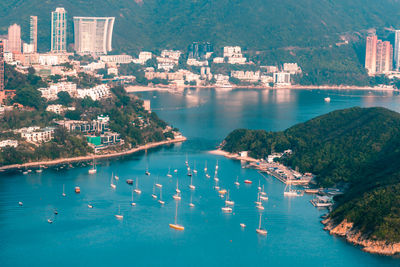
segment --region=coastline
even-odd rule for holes
[[[134,148],[125,151],[106,154],[100,155],[89,155],[77,157],[69,158],[62,158],[48,161],[32,162],[2,166],[0,169],[2,171],[13,169],[17,169],[30,167],[49,166],[81,161],[89,161],[93,159],[93,158],[98,159],[103,159],[107,158],[118,157],[132,154],[140,151],[149,149],[169,144],[178,143],[183,142],[187,140],[187,138],[182,136],[174,139],[157,142],[150,143]]]
[[[126,93],[133,93],[155,91],[176,91],[183,90],[187,88],[204,89],[214,88],[218,90],[223,90],[225,91],[237,89],[245,89],[268,90],[323,90],[349,90],[372,91],[378,91],[391,92],[400,91],[393,88],[370,87],[366,86],[343,86],[345,85],[334,86],[324,85],[320,86],[310,85],[311,86],[295,85],[275,87],[255,86],[256,85],[248,86],[233,85],[230,87],[219,87],[214,85],[200,86],[185,86],[179,87],[168,85],[166,86],[129,86],[125,87]]]
[[[324,230],[328,231],[330,235],[334,235],[342,237],[348,242],[354,245],[362,247],[362,250],[369,253],[390,256],[400,253],[400,243],[390,243],[385,241],[377,240],[370,239],[364,235],[357,229],[354,228],[352,222],[348,222],[345,218],[340,224],[336,224],[329,218],[320,222],[325,225]]]

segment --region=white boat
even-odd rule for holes
[[[247,226],[243,223],[240,223],[240,225],[243,229],[244,228]]]
[[[162,188],[162,184],[156,183],[155,186],[159,188]]]
[[[267,230],[266,230],[262,228],[261,227],[261,223],[262,215],[260,212],[259,226],[257,230],[256,228],[256,232],[261,235],[267,235]]]
[[[332,100],[331,99],[330,97],[326,97],[325,99],[324,97],[324,101],[328,103]]]
[[[116,175],[114,176],[115,180],[119,180],[119,176]]]
[[[263,196],[267,195],[266,194],[264,190],[264,186],[263,184],[262,191],[259,193]]]
[[[93,155],[93,165],[91,169],[90,168],[88,172],[89,174],[93,174],[97,173],[96,162],[95,163],[95,158]]]
[[[221,208],[223,212],[227,213],[231,213],[232,212],[232,208],[228,206],[223,207]]]
[[[260,210],[264,210],[264,206],[260,205],[257,205],[256,208]]]
[[[88,203],[88,208],[92,209],[93,207],[93,205],[89,204]]]
[[[192,207],[194,207],[195,206],[192,201],[192,192],[191,194],[189,206]]]
[[[177,194],[178,192],[178,195],[181,191],[179,188],[178,181],[177,179],[176,190],[175,190]]]
[[[292,191],[291,184],[291,183],[287,184],[286,184],[284,192],[284,196],[290,197],[294,197],[301,196],[297,191],[293,190]]]
[[[181,231],[184,230],[184,226],[178,224],[177,221],[177,214],[178,206],[178,202],[176,202],[176,209],[174,223],[170,224],[169,225],[170,228]]]
[[[131,201],[131,206],[136,206],[136,204],[133,199],[134,197],[134,190],[132,190]]]
[[[260,180],[259,178],[259,182],[258,189],[260,192],[262,188],[261,189]]]
[[[51,224],[53,223],[53,219],[52,221],[49,217],[49,219],[47,219],[47,222]]]
[[[172,176],[170,173],[170,167],[168,170],[167,177],[171,178]]]
[[[196,165],[196,161],[194,161],[194,165],[193,172],[195,174],[197,174]]]
[[[225,203],[226,205],[233,206],[234,205],[234,201],[230,200],[229,199],[229,191],[228,189],[227,199],[226,197]]]
[[[118,214],[115,215],[115,216],[118,220],[122,220],[123,219],[123,215],[120,214],[120,206],[119,204]]]
[[[178,171],[179,170],[175,169],[174,172],[177,173]]]
[[[39,169],[36,170],[37,173],[42,173],[43,171],[42,166],[39,166]]]
[[[196,206],[192,203],[189,203],[190,208],[191,207],[192,207]]]
[[[116,185],[113,183],[113,172],[112,174],[110,184],[111,188],[116,189]]]
[[[234,184],[237,186],[241,185],[240,184],[238,180],[238,175],[237,178]]]
[[[23,206],[23,202],[20,201],[18,204],[20,205],[18,206]]]
[[[181,198],[180,193],[176,193],[178,194],[173,195],[173,199],[177,200],[181,200]]]
[[[152,198],[157,199],[157,195],[155,193],[155,184],[153,184],[153,189]]]
[[[218,165],[218,160],[217,160],[215,169],[218,170],[219,166]]]
[[[192,182],[193,178],[193,176],[191,176],[191,181],[189,187],[191,190],[195,190],[195,187]]]
[[[267,201],[268,199],[268,197],[266,196],[260,196],[260,200]]]
[[[206,178],[210,178],[210,175],[208,174],[206,174]]]
[[[141,194],[141,191],[138,187],[138,178],[136,178],[136,188],[134,190],[135,193],[140,194]]]
[[[24,171],[23,174],[26,175],[28,174],[28,171]]]
[[[207,172],[207,161],[205,161],[204,173],[205,172]]]
[[[65,189],[65,184],[63,184],[63,189],[62,196],[65,197],[66,196]]]
[[[165,203],[162,199],[162,188],[160,188],[160,197],[158,201],[161,205],[164,205]]]

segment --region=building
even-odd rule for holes
[[[73,111],[74,109],[75,111],[75,107],[64,107],[63,105],[59,104],[52,104],[47,106],[46,111],[52,112],[57,114],[61,114],[69,110]]]
[[[77,85],[71,82],[63,82],[59,83],[53,84],[47,88],[43,88],[37,89],[41,92],[42,96],[48,100],[54,100],[58,99],[58,93],[63,91],[69,93],[71,97],[76,97],[77,95]]]
[[[161,62],[163,63],[158,63],[158,64],[157,68],[161,70],[161,69],[167,71],[167,72],[173,69],[175,65],[175,63],[171,62]]]
[[[93,134],[104,133],[109,131],[109,117],[107,116],[102,116],[97,116],[97,120],[90,121],[68,120],[56,121],[55,123],[66,128],[67,131],[71,132],[78,131],[76,132],[81,132],[85,134]]]
[[[389,41],[384,41],[378,40],[377,44],[376,59],[376,73],[379,74],[386,74],[392,71],[393,67],[393,48]]]
[[[66,52],[67,42],[67,13],[65,9],[60,7],[59,8],[55,8],[57,9],[51,13],[51,52],[56,53],[62,53]]]
[[[271,73],[278,72],[279,70],[277,66],[260,66],[260,70],[261,69],[264,71],[262,72]]]
[[[128,55],[106,55],[100,57],[100,60],[106,63],[107,63],[126,64],[131,63],[133,60],[132,56]]]
[[[8,28],[8,51],[14,53],[21,53],[22,42],[21,41],[21,27],[15,23]]]
[[[37,51],[37,24],[38,20],[37,16],[30,16],[30,45],[33,45],[33,53],[36,53]]]
[[[260,71],[231,71],[231,77],[237,78],[238,79],[242,81],[251,82],[258,82],[260,79]]]
[[[400,30],[396,30],[395,33],[395,39],[394,56],[394,65],[396,70],[399,71],[400,71]]]
[[[27,127],[19,129],[14,131],[16,133],[20,133],[22,138],[26,139],[29,142],[37,143],[41,143],[46,142],[52,140],[54,136],[54,132],[55,128],[51,127],[41,128],[37,126],[32,126],[34,127]]]
[[[278,86],[284,86],[291,85],[290,75],[292,74],[285,72],[278,72],[273,74],[273,78],[274,84],[276,84]]]
[[[210,57],[213,52],[213,47],[211,43],[207,42],[200,43],[198,42],[193,42],[188,48],[188,59],[194,59],[198,61],[202,61],[206,60]]]
[[[302,72],[301,68],[299,67],[297,63],[284,63],[283,68],[284,71],[287,72],[288,72],[292,74],[297,74]]]
[[[91,99],[95,101],[100,99],[109,97],[110,95],[110,88],[108,85],[102,84],[100,85],[98,85],[92,88],[86,89],[77,89],[77,97],[80,98],[90,97]]]
[[[5,87],[4,78],[4,46],[2,41],[0,41],[0,90],[1,94],[3,92]],[[2,98],[0,102],[2,102],[3,99]]]
[[[35,53],[35,48],[33,44],[31,44],[23,43],[23,53],[26,54],[30,54]]]
[[[161,57],[164,58],[168,58],[176,61],[180,61],[179,60],[181,53],[180,51],[170,50],[163,50],[161,53]]]
[[[103,69],[107,66],[106,65],[105,62],[101,61],[97,62],[93,62],[88,64],[89,65],[81,66],[81,68],[85,71],[87,71],[92,72],[96,70]]]
[[[18,142],[17,140],[13,140],[7,139],[9,140],[4,140],[0,141],[0,148],[4,148],[8,146],[10,147],[14,147],[14,148],[18,146]]]
[[[224,47],[224,58],[228,58],[228,62],[226,63],[233,64],[245,64],[246,62],[246,58],[242,56],[241,47],[237,46],[227,46],[229,47]]]
[[[104,55],[108,52],[112,51],[112,37],[115,18],[113,17],[73,17],[74,26],[75,50],[78,54],[82,55],[89,54],[100,55]]]
[[[377,44],[377,40],[378,40],[376,35],[371,35],[367,37],[366,42],[366,47],[365,64],[365,68],[366,68],[369,75],[374,75],[376,72],[376,58]]]

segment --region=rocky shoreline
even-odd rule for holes
[[[329,217],[321,222],[325,225],[324,230],[328,231],[331,235],[335,235],[340,236],[346,239],[346,241],[355,245],[361,246],[363,251],[370,253],[391,256],[395,255],[400,253],[400,243],[391,243],[384,241],[374,240],[369,238],[362,234],[359,230],[355,228],[352,222],[348,222],[345,218],[340,224],[336,224]]]

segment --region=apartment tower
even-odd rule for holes
[[[58,7],[60,8],[56,8],[56,10],[51,13],[51,52],[56,53],[62,53],[66,52],[67,38],[67,14],[66,9]]]
[[[33,49],[36,54],[37,51],[37,23],[38,21],[37,16],[30,16],[30,44],[33,45]]]
[[[8,51],[14,53],[21,53],[21,27],[15,23],[8,28]]]

